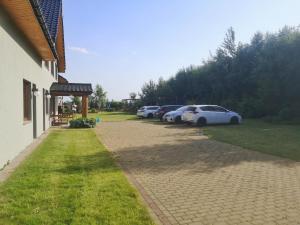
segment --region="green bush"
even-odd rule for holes
[[[97,113],[97,110],[94,108],[93,108],[89,110],[89,113]]]
[[[72,128],[91,128],[95,127],[96,123],[96,120],[93,118],[88,119],[86,118],[78,118],[80,119],[75,119],[70,121],[70,123],[69,127]]]

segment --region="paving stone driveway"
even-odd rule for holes
[[[155,124],[147,121],[128,121],[124,122],[103,122],[96,130],[102,141],[115,155],[120,163],[130,174],[139,190],[162,224],[225,224],[229,225],[244,224],[266,225],[271,224],[289,225],[300,224],[300,164],[295,162],[250,151],[241,148],[207,139],[201,134],[199,129],[185,126]]]

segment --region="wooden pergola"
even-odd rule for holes
[[[88,96],[92,94],[93,90],[92,89],[92,85],[89,83],[53,83],[50,89],[50,93],[51,97],[60,96],[81,96],[82,98],[82,117],[86,119],[88,112]]]

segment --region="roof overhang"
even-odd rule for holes
[[[91,95],[93,91],[92,89],[92,85],[89,83],[53,83],[50,88],[50,94],[53,96],[84,96]]]
[[[58,56],[58,72],[60,72],[64,73],[66,68],[65,58],[65,54],[64,37],[64,31],[62,15],[61,15],[59,19],[58,31],[56,43],[56,48]]]
[[[25,36],[29,42],[40,56],[44,60],[51,61],[56,59],[55,53],[51,47],[47,38],[31,4],[30,0],[0,0],[0,6],[4,8],[4,10],[8,13],[12,20]]]

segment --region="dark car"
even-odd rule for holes
[[[162,122],[162,118],[165,113],[176,110],[181,107],[183,106],[181,105],[165,105],[161,106],[159,110],[156,112],[155,113],[155,117],[159,118]]]

